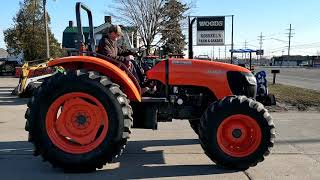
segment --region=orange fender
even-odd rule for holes
[[[72,56],[68,57],[65,57],[49,61],[48,66],[50,67],[57,66],[61,66],[65,68],[66,69],[82,69],[93,70],[98,72],[112,79],[112,81],[120,85],[123,89],[125,93],[131,101],[136,101],[141,102],[141,94],[140,94],[138,89],[134,83],[125,72],[118,67],[111,63],[105,60],[96,57],[86,56]]]

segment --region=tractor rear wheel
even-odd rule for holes
[[[28,108],[25,116],[27,120],[26,125],[26,130],[29,131],[29,140],[35,145],[35,155],[41,155],[45,161],[49,161],[54,167],[59,167],[67,171],[80,171],[84,172],[93,171],[111,161],[116,157],[121,154],[129,137],[132,120],[132,110],[126,95],[122,92],[117,84],[111,82],[108,78],[93,71],[87,72],[83,70],[77,70],[68,72],[64,74],[58,73],[43,83],[36,91],[28,104]]]
[[[230,96],[214,103],[208,108],[202,117],[199,130],[199,134],[201,145],[208,157],[218,165],[228,168],[235,169],[247,169],[264,160],[264,157],[270,153],[271,147],[273,147],[275,136],[275,128],[271,117],[268,112],[261,103],[255,101],[244,96]]]
[[[21,98],[27,98],[31,97],[34,91],[40,86],[39,84],[31,83],[24,89],[26,90],[24,90],[19,94],[17,95]],[[18,87],[19,89],[19,84]]]

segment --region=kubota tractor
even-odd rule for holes
[[[43,82],[29,101],[26,113],[26,129],[29,133],[29,141],[35,145],[35,155],[41,155],[45,161],[49,161],[54,166],[70,171],[91,171],[102,167],[122,153],[131,132],[131,128],[157,129],[157,123],[174,119],[188,119],[193,129],[198,135],[204,152],[216,164],[227,168],[240,169],[246,169],[264,160],[274,143],[275,129],[271,116],[261,103],[255,101],[256,91],[256,79],[250,71],[244,68],[234,65],[216,62],[187,59],[167,59],[160,62],[146,72],[147,82],[152,82],[155,90],[142,95],[139,84],[132,74],[121,64],[96,53],[91,11],[83,4],[77,2],[76,9],[80,46],[84,43],[80,15],[80,8],[84,9],[88,13],[90,28],[90,38],[88,44],[89,50],[85,52],[79,49],[79,56],[66,57],[53,60],[47,64],[51,67],[59,66],[64,68],[64,72],[59,71]]]

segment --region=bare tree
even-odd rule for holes
[[[162,8],[166,0],[114,0],[114,6],[112,6],[111,11],[106,12],[124,23],[136,27],[138,32],[142,39],[143,43],[147,49],[147,54],[151,53],[150,52],[150,46],[154,41],[156,37],[159,33],[161,29],[163,20],[162,13]]]

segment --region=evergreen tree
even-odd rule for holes
[[[14,25],[10,28],[4,31],[5,40],[9,53],[17,55],[23,52],[25,61],[30,61],[38,59],[42,59],[46,58],[46,46],[44,24],[44,17],[42,4],[42,0],[23,0],[20,4],[20,9],[16,15],[13,19]],[[60,45],[49,28],[50,50],[50,57],[57,57],[61,56],[62,52]],[[48,22],[50,25],[50,18],[48,14]]]
[[[181,22],[186,18],[185,13],[189,8],[187,4],[183,4],[178,0],[168,0],[162,8],[163,16],[164,18],[163,27],[161,31],[162,37],[161,39],[164,44],[164,53],[166,54],[170,53],[177,54],[182,54],[184,50],[186,44],[185,40],[185,36],[182,32],[181,26]]]

